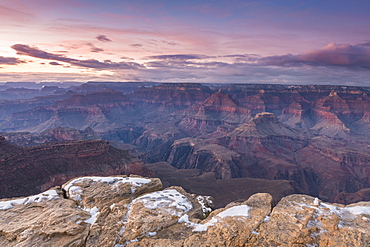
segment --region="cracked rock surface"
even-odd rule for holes
[[[195,247],[204,246],[309,246],[370,246],[370,202],[362,202],[345,206],[340,204],[330,204],[306,195],[292,195],[284,197],[274,208],[271,195],[264,193],[253,194],[247,201],[231,203],[225,207],[213,211],[213,198],[206,196],[199,196],[187,193],[183,188],[174,186],[162,190],[162,182],[156,178],[116,176],[114,177],[81,177],[69,181],[60,188],[56,187],[42,193],[30,197],[0,200],[0,246],[112,246],[116,247],[153,246]]]

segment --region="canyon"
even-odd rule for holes
[[[291,193],[305,193],[325,201],[349,204],[368,199],[369,195],[367,191],[370,186],[369,142],[370,128],[370,111],[369,88],[363,87],[312,85],[300,86],[286,85],[228,84],[160,83],[124,84],[126,83],[85,83],[62,91],[54,90],[54,95],[43,95],[27,99],[1,100],[0,106],[3,110],[0,117],[0,133],[11,144],[18,145],[20,149],[40,149],[39,145],[63,145],[58,143],[84,142],[100,146],[105,141],[109,141],[107,150],[128,150],[130,158],[149,174],[137,174],[148,176],[159,176],[167,186],[180,185],[192,193],[205,194],[227,199],[216,202],[219,208],[234,200],[244,200],[254,193],[265,192],[272,194],[275,202]],[[215,188],[236,184],[245,187],[243,196],[227,196],[218,189],[206,188],[207,182]],[[39,189],[28,193],[38,193],[48,185],[54,186],[59,184],[43,182],[33,187]],[[98,167],[96,173],[92,169],[90,175],[102,175]],[[203,190],[197,190],[196,186],[190,186],[190,181]],[[118,169],[120,174],[132,174]],[[6,197],[26,194],[7,194]],[[69,173],[67,168],[60,173]],[[274,185],[281,188],[273,191]],[[258,188],[252,190],[254,182]],[[269,187],[269,192],[263,189]]]

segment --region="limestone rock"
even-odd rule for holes
[[[87,208],[92,208],[95,206],[102,209],[105,206],[109,206],[124,199],[131,199],[145,193],[156,191],[162,189],[162,184],[160,180],[156,178],[152,179],[144,178],[137,176],[132,176],[128,177],[124,175],[117,175],[119,176],[101,177],[82,177],[71,180],[62,186],[62,187],[66,192],[67,197],[76,201],[80,207]]]
[[[88,213],[79,208],[74,201],[64,199],[60,189],[52,189],[41,194],[29,197],[11,200],[0,200],[0,246],[77,246],[83,246],[88,235],[90,224],[85,222],[91,217]]]
[[[162,183],[158,178],[151,179],[134,176],[129,177],[125,176],[115,176],[113,177],[83,177],[74,179],[63,185],[63,188],[66,192],[67,197],[76,201],[79,207],[92,214],[89,223],[91,224],[89,237],[86,242],[87,246],[113,246],[120,238],[120,232],[123,226],[122,222],[129,209],[128,208],[132,200],[140,195],[162,189]]]
[[[264,193],[260,193],[252,196],[246,201],[242,203],[231,203],[226,208],[217,210],[211,213],[207,219],[201,222],[201,224],[196,225],[193,231],[193,235],[189,239],[185,241],[185,246],[196,246],[200,243],[204,243],[204,246],[243,246],[244,244],[251,234],[254,234],[259,225],[263,222],[271,211],[272,205],[272,199],[271,195]]]
[[[370,246],[370,202],[362,202],[345,206],[340,204],[330,204],[307,195],[292,195],[285,197],[272,209],[272,196],[265,193],[254,194],[247,201],[231,203],[225,207],[213,211],[213,198],[190,194],[180,187],[170,187],[163,190],[161,180],[154,178],[117,176],[113,177],[84,177],[73,179],[59,188],[55,188],[40,194],[24,198],[0,200],[0,246],[107,246],[120,247],[153,246],[192,247],[207,246],[211,247],[232,246],[254,247],[273,246],[309,247],[316,246]]]
[[[204,216],[202,206],[198,201],[195,195],[188,194],[180,187],[170,187],[170,188],[160,191],[147,194],[137,198],[131,203],[127,218],[127,223],[125,226],[125,230],[123,233],[123,238],[129,241],[135,240],[135,238],[147,236],[156,235],[158,231],[176,224],[181,218],[185,216],[189,219],[200,219]]]
[[[370,246],[370,202],[364,202],[353,204],[346,206],[338,204],[331,204],[322,202],[316,198],[304,195],[291,195],[282,199],[273,210],[268,221],[262,223],[257,232],[259,232],[251,238],[246,246],[344,246]]]

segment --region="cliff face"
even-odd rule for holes
[[[128,96],[135,101],[149,104],[160,105],[164,105],[168,107],[187,107],[197,103],[200,103],[212,94],[212,91],[206,86],[201,85],[196,83],[179,83],[173,84],[169,83],[165,83],[158,86],[150,87],[151,88],[142,87]]]
[[[52,142],[68,141],[81,140],[87,140],[91,139],[95,140],[100,138],[97,136],[91,128],[87,128],[81,131],[76,129],[65,127],[57,127],[49,129],[38,134],[33,134],[29,132],[18,132],[2,133],[2,136],[5,137],[8,142],[20,146],[29,146]]]
[[[0,144],[3,151],[0,158],[0,183],[1,189],[0,194],[0,198],[6,197],[21,196],[37,193],[53,186],[59,185],[76,176],[93,174],[98,175],[125,174],[129,174],[133,173],[148,176],[155,175],[152,171],[142,165],[142,163],[135,160],[129,155],[127,151],[115,149],[108,142],[100,141],[75,141],[45,144],[31,147],[23,148],[11,145],[3,140]]]
[[[224,207],[231,202],[236,201],[245,201],[252,195],[258,193],[269,193],[273,198],[275,205],[283,197],[292,194],[302,192],[291,181],[285,180],[273,180],[249,178],[216,179],[215,172],[203,172],[199,169],[178,169],[165,162],[158,162],[160,163],[146,164],[145,166],[154,171],[161,180],[164,187],[175,186],[180,186],[190,193],[205,195],[209,195],[215,198],[214,203],[215,208],[219,208]]]
[[[218,179],[253,178],[275,180],[288,180],[298,186],[301,191],[320,198],[335,201],[341,193],[341,201],[345,201],[345,196],[359,199],[366,194],[356,192],[370,187],[369,179],[370,175],[369,160],[370,110],[369,88],[361,87],[316,86],[256,85],[206,85],[185,83],[175,84],[142,84],[128,85],[127,92],[131,92],[133,87],[138,88],[133,92],[125,95],[121,92],[126,92],[125,84],[113,85],[119,92],[107,88],[108,84],[87,83],[67,95],[18,101],[19,106],[13,101],[0,102],[1,115],[0,130],[17,132],[4,134],[13,143],[28,145],[52,141],[98,138],[115,142],[117,146],[137,150],[136,155],[146,163],[167,162],[177,168],[190,170],[197,169],[204,173],[213,172]],[[31,132],[23,134],[18,131]]]
[[[95,105],[105,107],[122,106],[133,105],[133,102],[126,96],[123,93],[115,91],[111,89],[104,89],[106,90],[96,92],[92,92],[85,95],[79,94],[74,95],[67,99],[59,101],[54,104],[55,107],[64,107],[91,106]]]
[[[264,193],[254,194],[247,201],[231,203],[224,208],[213,210],[213,198],[186,193],[181,187],[171,187],[163,190],[160,179],[118,176],[116,177],[82,177],[71,180],[60,188],[53,188],[43,193],[25,198],[0,200],[0,245],[6,246],[178,246],[288,246],[368,246],[370,242],[370,202],[363,202],[349,205],[329,204],[307,195],[291,195],[284,198],[273,208],[272,197]]]
[[[187,115],[178,125],[180,129],[184,131],[189,135],[198,135],[202,134],[211,133],[217,130],[218,126],[223,125],[228,125],[235,126],[244,122],[251,118],[251,113],[250,109],[240,106],[239,102],[238,102],[229,95],[226,94],[220,91],[211,96],[201,103],[194,105],[183,112]]]
[[[317,196],[333,202],[339,193],[353,193],[369,186],[369,163],[370,157],[366,149],[366,143],[360,144],[355,142],[347,143],[340,139],[325,137],[320,138],[307,135],[280,123],[273,113],[258,113],[254,118],[230,131],[223,132],[219,131],[197,138],[185,138],[174,141],[166,155],[167,162],[180,169],[199,169],[205,172],[214,172],[217,178],[224,179],[243,177],[248,177],[274,180],[281,179],[293,181],[304,193]],[[349,146],[353,147],[350,151]]]
[[[56,102],[56,101],[65,99],[69,98],[76,93],[69,91],[64,94],[58,95],[54,95],[40,96],[29,99],[7,100],[0,100],[0,120],[5,120],[11,116],[11,114],[18,112],[22,112],[27,111],[39,106],[50,105]]]
[[[126,96],[122,93],[108,89],[100,92],[92,92],[85,95],[77,94],[62,100],[52,102],[53,104],[41,106],[25,111],[12,113],[5,121],[0,124],[2,130],[7,132],[20,130],[35,133],[40,133],[51,128],[64,127],[75,128],[79,130],[83,130],[87,128],[91,128],[96,131],[105,132],[117,128],[126,126],[126,124],[136,120],[141,117],[134,107],[134,103]]]

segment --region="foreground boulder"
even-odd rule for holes
[[[180,187],[170,187],[163,190],[161,180],[153,178],[117,176],[115,177],[82,177],[71,180],[59,188],[54,188],[40,194],[24,198],[0,200],[0,246],[113,246],[117,247],[128,246],[184,246],[188,247],[209,246],[353,246],[370,246],[370,202],[362,202],[345,206],[338,204],[325,203],[316,198],[304,195],[292,195],[285,197],[273,208],[272,197],[265,193],[254,194],[247,201],[231,203],[224,208],[213,211],[213,198],[188,193]]]

